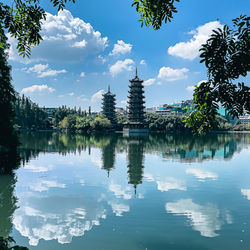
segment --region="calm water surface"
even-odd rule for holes
[[[197,137],[185,135],[162,135],[145,137],[99,136],[87,136],[52,133],[21,134],[22,145],[20,152],[22,161],[14,176],[0,176],[0,236],[12,235],[19,245],[26,246],[30,249],[49,250],[65,249],[74,250],[90,249],[125,250],[162,250],[206,250],[210,249],[227,250],[250,249],[250,134],[230,135],[226,134]]]

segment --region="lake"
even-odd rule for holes
[[[163,134],[140,137],[124,137],[120,135],[101,135],[89,136],[47,132],[36,133],[21,133],[20,162],[15,163],[12,161],[7,164],[19,164],[20,166],[12,176],[0,176],[0,236],[12,236],[19,245],[26,246],[30,249],[45,250],[65,249],[70,250],[87,249],[128,250],[173,250],[207,250],[211,249],[226,250],[250,249],[250,134],[216,134],[204,136],[178,135],[167,135]]]

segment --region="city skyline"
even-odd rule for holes
[[[77,106],[87,110],[90,105],[93,111],[101,111],[101,98],[110,83],[112,92],[117,95],[117,107],[125,107],[128,93],[129,80],[134,77],[135,68],[137,65],[139,75],[144,81],[145,85],[146,107],[154,107],[164,103],[169,103],[192,98],[193,86],[206,78],[206,69],[204,65],[199,63],[198,51],[201,44],[205,42],[213,30],[225,24],[232,25],[231,19],[235,18],[242,14],[250,7],[250,3],[245,0],[241,0],[236,3],[232,0],[225,2],[227,3],[211,1],[202,2],[194,0],[177,4],[178,12],[171,23],[162,26],[161,31],[155,31],[151,28],[140,27],[139,16],[131,5],[130,1],[119,2],[112,0],[101,3],[95,0],[90,3],[75,2],[76,4],[68,4],[66,10],[57,14],[55,10],[47,3],[44,7],[48,10],[47,20],[43,25],[42,35],[45,39],[40,45],[32,50],[32,55],[30,59],[22,59],[14,49],[15,43],[14,39],[10,38],[9,62],[12,66],[13,85],[18,92],[30,97],[32,101],[37,103],[41,106],[54,107],[65,105],[72,107]],[[191,12],[191,5],[195,6]]]

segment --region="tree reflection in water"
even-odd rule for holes
[[[0,237],[6,237],[12,232],[12,223],[13,215],[16,209],[16,204],[17,200],[14,194],[16,179],[15,175],[13,171],[22,165],[39,156],[40,153],[57,153],[64,155],[72,153],[81,155],[81,152],[91,152],[91,148],[97,148],[101,150],[102,156],[100,157],[102,161],[101,168],[106,171],[108,176],[116,167],[116,156],[118,152],[126,152],[127,156],[127,167],[128,183],[134,187],[135,193],[139,184],[142,184],[144,173],[144,158],[146,153],[158,153],[162,159],[184,162],[199,162],[218,158],[225,160],[231,159],[235,152],[240,151],[245,145],[249,145],[250,141],[250,135],[244,134],[216,134],[199,137],[188,135],[168,135],[164,134],[158,135],[151,135],[147,137],[131,137],[125,138],[120,135],[97,135],[93,136],[56,133],[46,133],[21,133],[21,140],[22,144],[18,150],[18,154],[12,154],[0,153],[0,167],[4,173],[9,173],[9,175],[1,176],[0,185]],[[123,202],[118,203],[112,202],[112,208],[120,217],[123,212],[129,211],[129,206]],[[176,211],[176,203],[169,203],[165,210],[172,212]],[[184,200],[183,202],[193,206],[195,211],[200,207],[196,203]],[[97,208],[99,217],[93,219],[97,220],[104,216],[104,212],[100,212]],[[213,231],[206,231],[204,234],[212,235]],[[86,203],[81,203],[78,207],[84,207]],[[185,209],[179,212],[185,214]],[[185,190],[183,187],[178,190]],[[94,211],[93,205],[91,211]],[[76,211],[79,216],[79,210]]]
[[[250,134],[212,134],[204,136],[196,136],[184,134],[171,135],[167,134],[154,134],[147,137],[135,137],[125,138],[120,135],[93,135],[95,136],[75,134],[42,132],[38,133],[22,133],[20,139],[22,143],[18,150],[22,164],[25,164],[31,159],[38,157],[39,153],[54,152],[64,155],[71,153],[77,153],[81,154],[82,150],[91,153],[91,148],[100,148],[102,151],[102,168],[108,172],[108,177],[111,170],[115,168],[115,164],[116,152],[127,151],[128,166],[128,175],[129,183],[133,184],[135,187],[142,182],[143,170],[143,159],[145,153],[157,152],[165,159],[175,160],[183,162],[200,162],[211,159],[218,158],[226,160],[231,159],[234,153],[241,150],[244,145],[250,143]],[[16,169],[20,164],[18,156],[6,156],[6,154],[0,154],[1,162],[1,168],[4,168],[6,173],[11,172],[12,169]]]

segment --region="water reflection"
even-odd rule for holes
[[[103,165],[102,163],[102,168],[107,171],[109,177],[109,175],[110,171],[115,168],[115,153],[117,142],[117,137],[115,136],[113,136],[108,138],[106,145],[105,144],[102,148],[102,159]]]
[[[16,183],[16,179],[14,175],[8,175],[0,177],[0,237],[4,237],[4,238],[8,237],[12,230],[12,225],[13,215],[17,207],[16,205],[17,199],[14,194],[15,185]]]
[[[186,162],[198,162],[210,159],[231,159],[234,153],[240,151],[242,147],[250,142],[250,134],[215,134],[204,136],[180,135],[150,135],[149,137],[141,138],[124,138],[121,136],[116,135],[110,136],[95,136],[52,133],[22,133],[21,136],[22,145],[19,151],[23,162],[27,161],[31,158],[37,157],[39,153],[52,152],[56,152],[65,155],[68,153],[74,153],[88,150],[89,154],[91,153],[91,148],[101,148],[103,151],[103,168],[112,170],[115,160],[115,150],[119,151],[128,150],[129,147],[136,147],[136,142],[139,146],[143,146],[144,153],[149,153],[158,152],[163,158],[173,160],[173,159]]]
[[[59,244],[71,243],[74,236],[82,236],[87,232],[100,225],[107,224],[116,217],[133,216],[128,222],[134,221],[137,228],[137,218],[133,217],[136,209],[135,204],[141,204],[133,198],[143,198],[143,208],[138,208],[139,214],[151,209],[147,215],[159,214],[160,219],[154,221],[141,230],[157,227],[156,231],[161,232],[157,225],[164,222],[166,228],[169,223],[168,234],[172,230],[171,226],[176,228],[175,222],[171,225],[171,219],[166,220],[162,211],[169,216],[182,217],[189,222],[190,227],[199,232],[201,236],[213,238],[220,235],[223,225],[230,225],[234,222],[228,204],[222,206],[219,200],[214,199],[218,194],[213,190],[228,190],[230,199],[233,188],[226,182],[222,183],[219,177],[219,171],[225,161],[229,162],[235,153],[239,153],[250,144],[250,135],[241,134],[239,135],[217,134],[206,137],[194,137],[187,135],[151,135],[147,137],[135,137],[125,138],[119,135],[109,136],[92,136],[52,133],[23,133],[21,137],[22,145],[19,150],[20,157],[12,161],[0,156],[1,165],[9,168],[17,168],[20,164],[20,159],[24,166],[16,172],[17,177],[13,175],[0,177],[0,236],[8,236],[12,230],[12,223],[19,234],[28,239],[31,246],[38,246],[41,239],[47,241],[56,240]],[[246,199],[250,200],[250,187],[246,182],[235,196],[239,197],[249,203]],[[220,161],[221,167],[208,169],[202,163],[214,165],[215,160]],[[14,194],[15,185],[18,202]],[[172,168],[172,164],[180,168]],[[120,235],[128,233],[124,230]]]
[[[144,164],[144,148],[145,138],[143,137],[131,137],[127,139],[128,149],[127,159],[128,165],[127,163],[128,175],[128,183],[133,185],[135,194],[136,194],[136,191],[137,185],[142,183]]]
[[[202,236],[209,237],[215,237],[219,235],[216,231],[220,230],[222,225],[225,223],[232,224],[232,218],[228,211],[221,212],[216,205],[211,204],[201,205],[197,204],[190,199],[182,199],[176,202],[171,202],[167,203],[165,207],[167,212],[175,214],[180,216],[181,215],[187,216],[190,221],[191,225],[193,226],[194,230],[199,231]]]
[[[90,197],[83,190],[82,197],[71,194],[60,193],[58,196],[50,189],[50,195],[43,194],[39,195],[35,193],[26,198],[22,197],[22,206],[17,211],[13,222],[16,229],[25,237],[29,238],[29,244],[33,246],[38,246],[39,240],[43,239],[47,241],[55,239],[61,244],[70,243],[73,237],[83,236],[86,231],[90,231],[92,227],[100,225],[100,219],[106,219],[106,209],[98,200],[102,197],[93,189]]]

